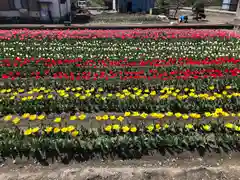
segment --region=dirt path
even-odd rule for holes
[[[23,162],[17,162],[17,164],[5,164],[0,170],[0,180],[43,180],[47,179],[68,180],[118,180],[126,179],[133,180],[186,180],[221,180],[225,179],[232,180],[239,180],[240,167],[239,164],[240,157],[238,153],[229,156],[225,155],[208,154],[203,158],[198,157],[196,154],[192,155],[188,152],[177,157],[172,158],[160,156],[149,157],[145,157],[141,160],[134,160],[122,161],[118,160],[114,161],[97,161],[95,160],[79,164],[63,165],[59,164],[55,164],[45,167],[32,164],[28,164]]]

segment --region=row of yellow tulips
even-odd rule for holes
[[[77,121],[78,120],[82,121],[86,119],[95,119],[98,121],[116,120],[121,122],[125,120],[126,119],[131,119],[131,117],[137,117],[143,119],[151,118],[160,119],[171,117],[177,118],[178,119],[182,119],[186,120],[191,119],[212,118],[227,117],[235,117],[240,118],[240,111],[239,113],[235,113],[225,112],[222,108],[218,108],[213,112],[206,112],[203,114],[194,113],[190,113],[186,114],[169,112],[163,113],[154,112],[150,114],[137,112],[126,112],[120,115],[112,114],[110,113],[102,115],[97,115],[93,117],[91,114],[87,114],[83,113],[69,116],[68,117],[56,116],[53,120],[53,122],[58,123],[60,123],[67,120],[73,121]],[[11,115],[4,116],[3,119],[5,121],[10,121],[14,124],[19,124],[21,119],[27,119],[31,121],[42,121],[48,119],[53,119],[48,116],[44,114],[36,115],[38,114],[32,114],[26,113],[21,116]]]

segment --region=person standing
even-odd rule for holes
[[[198,22],[199,19],[204,19],[206,18],[205,11],[205,6],[203,0],[196,0],[194,4],[193,5],[192,10],[195,15],[194,20],[195,18]]]

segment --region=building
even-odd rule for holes
[[[240,1],[240,0],[223,0],[222,3],[222,8],[223,10],[236,11],[237,9],[238,2]]]
[[[120,12],[131,12],[135,13],[140,12],[149,12],[150,8],[153,8],[155,4],[155,0],[105,0],[105,3],[112,7],[113,10],[116,10]]]
[[[32,20],[43,22],[50,22],[57,23],[61,20],[65,18],[71,11],[71,0],[0,0],[0,18],[2,19],[7,18],[28,19],[29,21]]]

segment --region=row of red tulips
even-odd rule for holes
[[[46,67],[50,67],[62,65],[66,65],[73,64],[78,67],[95,67],[93,68],[102,67],[141,67],[148,66],[159,67],[175,65],[219,65],[227,63],[236,64],[240,63],[240,59],[231,58],[227,57],[221,57],[214,59],[204,58],[206,59],[200,60],[196,60],[187,57],[175,59],[176,58],[170,58],[166,60],[157,59],[149,60],[129,61],[127,58],[120,60],[103,59],[97,60],[90,59],[86,60],[81,59],[83,58],[67,59],[60,59],[56,60],[48,58],[37,58],[39,59],[32,58],[28,58],[22,59],[18,57],[14,58],[16,59],[5,59],[1,60],[0,65],[0,67],[20,67],[32,65],[42,65]]]
[[[157,39],[161,38],[164,39],[187,38],[192,38],[196,39],[217,37],[222,38],[239,38],[240,36],[236,33],[227,31],[219,30],[203,30],[181,29],[150,29],[144,30],[140,29],[128,30],[32,30],[25,29],[21,30],[0,30],[0,40],[11,40],[16,38],[20,40],[33,39],[40,40],[45,38],[52,39],[83,39],[106,38],[119,38],[123,39],[142,38],[148,38]]]
[[[57,79],[80,80],[89,80],[106,79],[106,80],[110,79],[114,79],[118,78],[122,80],[133,79],[160,79],[164,80],[179,79],[188,79],[192,78],[196,79],[213,78],[217,78],[227,76],[240,76],[240,68],[230,68],[222,70],[214,69],[204,69],[192,70],[188,69],[184,70],[175,70],[168,72],[160,72],[154,69],[150,69],[147,73],[143,70],[137,71],[112,71],[112,70],[96,72],[87,71],[81,72],[72,72],[68,73],[64,72],[59,72],[51,73],[50,70],[45,70],[44,73],[38,72],[25,73],[15,72],[9,72],[1,75],[3,79],[10,79],[14,80],[16,78],[34,78],[38,79],[43,78],[49,78],[49,77]]]

